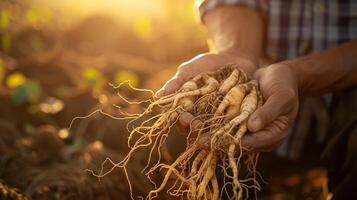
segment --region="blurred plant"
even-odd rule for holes
[[[100,89],[103,85],[105,83],[105,79],[101,72],[98,70],[94,68],[86,68],[82,73],[82,79],[84,83],[85,86],[94,89]]]
[[[41,94],[41,89],[39,84],[36,80],[28,79],[21,73],[17,72],[15,72],[7,77],[6,82],[7,87],[11,89],[12,89],[12,97],[13,101],[17,104],[19,104],[23,103],[27,101],[31,103],[36,103]]]
[[[0,10],[0,30],[3,29],[7,28],[9,24],[9,14],[7,10],[3,9],[4,10]]]
[[[122,70],[124,71],[120,71],[115,74],[115,84],[119,84],[125,81],[129,81],[132,86],[134,87],[138,87],[139,83],[139,79],[138,75],[131,71],[126,71]]]
[[[152,21],[150,17],[146,16],[138,16],[140,17],[136,17],[133,22],[133,29],[136,34],[143,39],[149,39],[152,35]]]
[[[32,103],[35,103],[38,99],[40,96],[41,91],[38,82],[34,80],[27,80],[24,85],[21,85],[15,88],[12,95],[13,101],[18,104],[23,103],[26,101],[28,101]]]
[[[34,7],[30,7],[26,12],[26,19],[29,24],[33,25],[48,24],[51,22],[53,14],[52,13],[51,9],[50,9],[47,7],[41,6],[43,7],[36,6],[32,6]]]
[[[16,72],[8,76],[6,82],[6,86],[11,89],[13,89],[19,86],[24,84],[25,83],[27,79],[26,78],[22,73]]]

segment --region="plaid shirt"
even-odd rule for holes
[[[208,11],[222,5],[243,5],[261,11],[267,19],[266,46],[265,52],[268,57],[273,62],[289,59],[330,48],[342,43],[357,39],[357,0],[202,0],[197,2],[199,13],[201,17]],[[314,134],[310,134],[312,130],[316,136],[316,141],[322,142],[327,138],[328,116],[328,107],[330,96],[326,94],[323,99],[320,97],[301,99],[300,104],[299,113],[292,128],[289,129],[289,133],[287,138],[281,146],[275,150],[278,155],[292,159],[298,159],[302,154],[307,138]]]
[[[279,61],[294,58],[299,56],[333,47],[341,43],[357,39],[357,0],[205,0],[197,2],[201,18],[207,11],[222,5],[242,5],[262,11],[266,17],[267,21],[266,43],[266,54],[274,61]]]

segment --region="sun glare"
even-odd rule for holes
[[[165,15],[165,11],[164,6],[165,4],[163,0],[74,0],[63,0],[59,1],[55,0],[33,0],[33,2],[46,6],[50,6],[70,15],[84,16],[95,13],[103,13],[124,18],[135,18],[136,16],[140,16],[147,15],[155,17],[161,17]]]

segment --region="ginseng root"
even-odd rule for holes
[[[226,183],[229,182],[233,187],[233,196],[229,199],[240,199],[247,198],[249,188],[261,189],[257,179],[256,167],[259,154],[243,150],[241,140],[247,132],[247,120],[254,111],[264,103],[257,81],[249,79],[247,75],[235,65],[228,65],[215,72],[205,73],[200,74],[184,84],[176,93],[153,100],[143,113],[137,115],[130,123],[133,124],[141,119],[145,119],[131,131],[128,142],[131,149],[127,156],[119,163],[115,164],[115,167],[126,167],[132,156],[139,148],[150,147],[150,153],[146,173],[149,178],[151,174],[164,171],[164,177],[160,184],[148,194],[147,199],[152,199],[159,196],[162,191],[167,190],[168,194],[177,195],[191,199],[203,199],[218,200],[223,193],[222,186],[218,186],[217,175],[222,176]],[[196,120],[200,120],[200,125],[190,133],[197,133],[194,140],[188,139],[186,150],[171,164],[166,164],[162,162],[160,150],[172,126],[176,123],[183,112],[190,112]],[[203,149],[199,146],[204,135],[209,142],[208,149]],[[158,156],[157,160],[152,166],[150,162],[156,150]],[[241,175],[241,169],[243,165],[248,169],[248,174]],[[224,173],[219,174],[216,166],[222,166]],[[169,186],[170,179],[175,179],[174,184]],[[158,111],[158,114],[148,117]]]

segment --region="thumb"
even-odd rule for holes
[[[262,129],[272,122],[279,116],[286,113],[283,113],[291,106],[290,104],[292,103],[293,97],[285,91],[282,90],[275,93],[267,99],[267,100],[262,107],[258,108],[251,116],[248,121],[248,127],[249,131],[254,132],[256,132]]]

